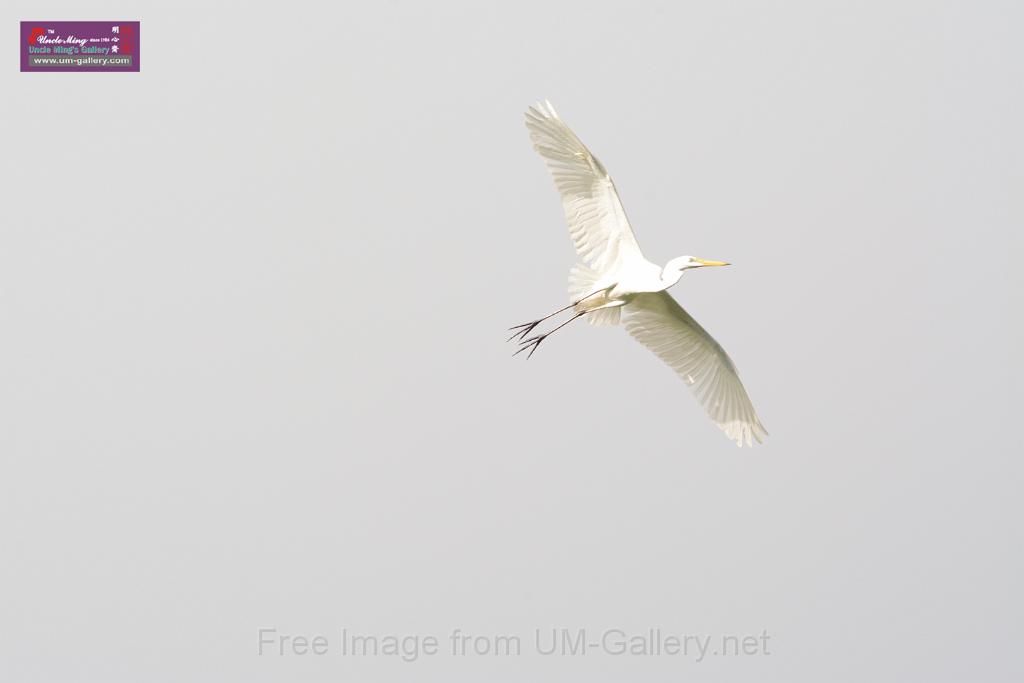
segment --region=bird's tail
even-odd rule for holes
[[[585,264],[578,263],[569,272],[569,293],[570,301],[574,302],[586,297],[594,292],[600,275]],[[617,325],[620,320],[620,307],[593,310],[585,318],[593,325]],[[602,299],[603,294],[587,300],[587,309],[605,303]]]

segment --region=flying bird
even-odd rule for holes
[[[662,267],[644,258],[612,180],[605,168],[557,114],[551,103],[544,100],[526,111],[526,124],[535,149],[543,157],[561,195],[565,217],[576,250],[582,261],[571,269],[569,277],[569,305],[539,319],[510,328],[520,346],[514,355],[526,351],[528,359],[548,336],[584,315],[594,325],[617,325],[623,317],[625,329],[675,371],[691,389],[714,423],[739,446],[751,445],[767,435],[740,380],[733,362],[713,337],[690,316],[667,291],[689,270],[712,266],[727,266],[727,262],[708,260],[686,255],[673,258]],[[573,315],[547,332],[530,336],[539,324],[571,309]]]

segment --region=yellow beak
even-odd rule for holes
[[[727,262],[707,260],[698,258],[693,259],[698,262],[704,266],[724,266],[731,265]]]

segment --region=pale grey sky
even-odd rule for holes
[[[538,3],[290,3],[271,10],[244,3],[7,2],[1,13],[11,42],[19,19],[141,19],[141,74],[19,74],[13,45],[0,72],[0,181],[4,190],[0,235],[0,678],[6,680],[431,681],[604,680],[802,681],[1021,680],[1022,546],[1020,395],[1023,64],[1019,2]],[[688,275],[672,292],[730,353],[771,436],[762,448],[738,450],[707,420],[681,381],[621,330],[575,325],[549,340],[528,363],[512,357],[504,328],[562,306],[572,253],[554,188],[523,127],[522,110],[546,96],[611,171],[645,251],[658,262],[686,252],[735,264]],[[770,635],[769,655],[733,656],[539,655],[533,638],[554,628],[633,634]],[[341,629],[360,634],[437,636],[442,652],[413,661],[341,654]],[[326,656],[257,655],[259,627],[329,639]],[[451,632],[522,638],[521,656],[454,656],[446,648]]]

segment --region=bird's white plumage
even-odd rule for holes
[[[600,162],[560,118],[550,103],[545,101],[530,108],[526,115],[526,124],[536,150],[543,157],[561,195],[565,216],[575,248],[584,262],[599,272],[604,273],[619,267],[625,262],[643,257],[612,180]]]
[[[761,423],[728,355],[706,330],[702,327],[666,292],[637,294],[625,308],[626,314],[625,329],[636,339],[672,368],[690,387],[715,424],[740,446],[760,442],[767,433]]]
[[[685,269],[728,264],[685,256],[670,260],[663,268],[644,258],[611,178],[600,162],[559,117],[547,100],[528,109],[525,121],[535,148],[544,159],[560,193],[569,230],[576,249],[584,263],[578,264],[570,271],[569,294],[576,317],[585,316],[594,324],[617,324],[624,311],[627,331],[666,363],[687,383],[717,426],[738,445],[751,445],[767,435],[737,374],[734,364],[718,343],[665,291],[677,282]],[[546,317],[514,328],[522,344],[520,351],[530,349],[530,355],[548,334],[526,337]]]
[[[595,291],[602,277],[601,273],[582,263],[578,263],[570,269],[568,293],[570,302],[575,302]],[[617,325],[620,320],[620,307],[591,311],[587,316],[588,322],[595,326],[608,325]]]

